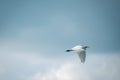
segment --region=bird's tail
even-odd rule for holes
[[[71,50],[66,50],[66,52],[69,52],[73,50]]]

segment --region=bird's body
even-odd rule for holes
[[[72,51],[77,53],[82,63],[84,63],[86,58],[86,48],[88,48],[88,46],[82,46],[78,45],[68,50],[65,51],[69,52]]]

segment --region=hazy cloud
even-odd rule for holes
[[[72,79],[79,80],[97,80],[95,79],[100,80],[114,80],[112,79],[117,80],[119,80],[120,77],[118,76],[120,73],[119,67],[120,67],[119,61],[120,61],[119,57],[120,55],[104,55],[106,56],[102,55],[93,55],[95,54],[88,56],[88,58],[85,64],[82,64],[78,61],[68,62],[67,60],[67,62],[60,65],[60,68],[57,68],[55,67],[49,70],[44,74],[43,74],[39,72],[33,75],[28,77],[26,80],[74,80]]]

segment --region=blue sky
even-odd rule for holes
[[[1,60],[0,63],[0,72],[1,80],[38,80],[54,80],[53,77],[56,80],[74,80],[75,76],[69,77],[68,71],[72,72],[77,73],[77,72],[72,70],[78,66],[82,66],[79,62],[73,54],[65,54],[65,50],[79,44],[82,45],[89,45],[91,48],[87,50],[88,56],[90,56],[89,60],[85,65],[92,66],[89,61],[101,59],[106,60],[106,56],[110,56],[108,60],[104,63],[96,64],[97,61],[93,61],[92,64],[97,65],[93,67],[96,69],[100,64],[100,68],[105,67],[103,71],[107,71],[109,61],[118,61],[120,49],[119,43],[120,39],[119,35],[120,33],[119,29],[120,23],[119,24],[120,16],[120,9],[119,0],[62,0],[20,0],[22,1],[16,0],[0,0],[0,43],[1,44],[0,49]],[[101,77],[104,80],[104,75],[96,75],[96,78],[91,77],[95,73],[91,73],[93,74],[87,77],[91,79],[86,79],[84,76],[90,72],[88,67],[83,68],[81,67],[80,70],[84,69],[83,70],[83,76],[79,77],[77,76],[78,80],[83,78],[85,80],[96,80],[97,77]],[[119,64],[115,63],[113,64],[116,66],[110,65],[113,69],[113,72],[118,69]],[[61,74],[61,72],[66,74],[69,78],[63,77]],[[110,80],[107,72],[105,80]],[[52,78],[48,76],[46,74],[51,74]],[[115,80],[120,79],[118,75]],[[66,67],[70,68],[66,72]],[[68,67],[69,64],[73,67]],[[51,70],[56,71],[52,73]],[[98,58],[94,58],[95,55]],[[117,71],[116,74],[120,74]],[[49,67],[47,66],[53,64]],[[115,76],[113,75],[113,80]],[[71,62],[70,64],[69,59]]]

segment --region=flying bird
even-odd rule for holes
[[[86,48],[89,48],[89,46],[84,46],[78,45],[70,49],[66,50],[66,52],[71,52],[72,51],[77,53],[82,63],[84,63],[86,58]]]

